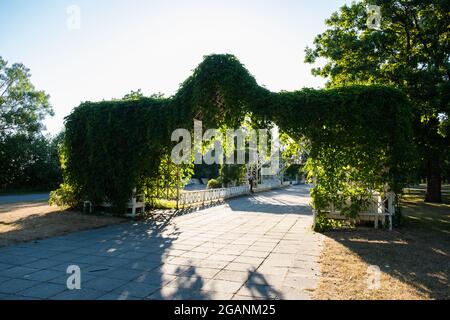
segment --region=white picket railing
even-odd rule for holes
[[[215,189],[211,189],[195,191],[184,191],[180,193],[179,202],[179,206],[202,203],[213,201],[217,201],[249,193],[250,189],[248,185],[243,185],[243,186]]]

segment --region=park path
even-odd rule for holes
[[[15,203],[29,202],[38,201],[48,201],[49,197],[49,193],[45,193],[39,193],[27,194],[7,195],[0,195],[0,204]]]
[[[295,186],[233,199],[221,205],[176,216],[158,215],[151,221],[126,223],[8,247],[0,249],[0,299],[310,299],[312,290],[317,286],[319,275],[318,259],[322,244],[322,236],[311,231],[312,216],[308,186]],[[78,265],[81,271],[81,290],[68,290],[66,269],[69,265]]]

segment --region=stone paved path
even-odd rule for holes
[[[297,186],[230,200],[222,205],[175,217],[166,216],[158,222],[132,222],[100,229],[78,232],[63,236],[4,248],[0,248],[0,299],[309,299],[313,288],[317,285],[319,274],[318,258],[321,248],[322,236],[311,231],[312,215],[309,205],[309,190],[307,186]],[[66,284],[68,276],[66,270],[69,265],[78,265],[81,269],[81,290],[68,290]]]

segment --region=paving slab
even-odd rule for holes
[[[53,279],[57,278],[60,276],[60,272],[52,270],[48,270],[44,269],[26,275],[25,274],[24,279],[34,280],[35,281],[46,282]]]
[[[82,288],[84,289],[77,289],[69,290],[67,289],[51,297],[52,300],[90,300],[99,299],[105,295],[105,291],[95,291],[97,290]]]
[[[115,294],[119,297],[117,298],[124,297],[129,297],[144,298],[148,296],[157,291],[160,287],[159,285],[152,285],[141,283],[130,282],[116,289],[111,294]]]
[[[40,284],[40,282],[36,281],[21,279],[10,279],[0,284],[0,293],[9,294],[15,294],[23,290],[36,286]]]
[[[50,283],[45,283],[45,282],[18,292],[17,294],[22,296],[27,297],[42,299],[48,299],[56,295],[57,294],[67,290],[67,286]]]
[[[165,299],[309,299],[320,278],[318,258],[322,249],[322,236],[311,231],[312,215],[308,186],[303,185],[276,190],[228,200],[222,204],[176,216],[162,215],[155,221],[131,222],[93,230],[87,230],[47,239],[0,248],[0,299],[44,299],[67,300],[91,299],[110,300]],[[69,275],[66,269],[71,265],[79,265],[81,273],[81,290],[69,290],[66,285]]]
[[[83,286],[83,287],[100,291],[110,292],[120,287],[129,282],[124,280],[114,279],[103,277],[98,277],[96,278],[86,282]]]

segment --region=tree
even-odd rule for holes
[[[49,96],[43,91],[37,91],[30,81],[30,72],[23,64],[15,63],[9,68],[6,61],[0,57],[0,139],[8,135],[19,133],[33,134],[39,132],[42,128],[42,120],[48,115],[53,115],[53,110],[49,103]]]
[[[58,149],[61,142],[61,134],[54,138],[46,137],[40,134],[30,135],[19,133],[5,137],[0,145],[0,190],[46,190],[56,187],[62,180],[61,172],[59,162]]]
[[[49,188],[55,185],[60,178],[57,150],[58,139],[53,140],[42,135],[41,131],[43,127],[42,120],[48,115],[53,115],[53,110],[49,103],[49,96],[43,91],[37,91],[30,81],[30,71],[22,64],[16,63],[9,67],[6,61],[0,57],[0,189],[20,189]]]
[[[326,86],[331,87],[353,84],[385,84],[397,86],[405,91],[412,102],[414,116],[415,142],[420,156],[421,164],[426,171],[427,183],[426,202],[441,202],[441,169],[444,158],[450,151],[449,111],[450,91],[450,35],[449,31],[450,19],[450,2],[446,0],[382,0],[372,1],[364,0],[341,8],[326,20],[327,30],[315,38],[313,48],[306,48],[305,62],[314,63],[319,58],[326,58],[325,66],[312,69],[312,74],[329,78]],[[368,6],[375,4],[381,8],[381,21],[380,28],[374,29],[368,23],[375,16],[368,16]]]

